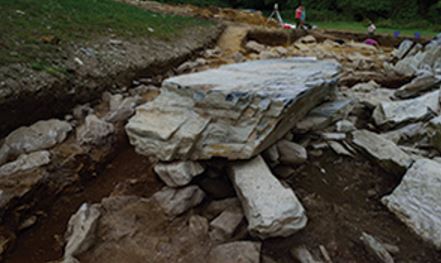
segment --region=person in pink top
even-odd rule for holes
[[[305,15],[304,14],[305,11],[304,8],[303,4],[300,2],[298,7],[295,12],[295,17],[297,25],[297,28],[303,28]]]

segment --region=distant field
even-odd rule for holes
[[[352,22],[311,22],[314,24],[323,29],[329,29],[346,31],[359,32],[367,32],[367,25],[362,23]],[[414,36],[417,31],[423,37],[431,37],[435,36],[438,32],[428,29],[417,29],[407,28],[403,29],[395,28],[385,28],[380,26],[382,25],[377,25],[377,32],[383,34],[388,34],[393,35],[394,31],[399,31],[401,36],[410,36],[410,37]]]
[[[150,12],[131,6],[111,0],[0,0],[0,14],[1,18],[0,29],[0,65],[6,65],[12,63],[38,63],[51,57],[55,54],[67,43],[86,41],[101,36],[106,36],[128,38],[138,38],[148,36],[165,39],[175,38],[183,29],[196,25],[209,24],[205,21],[193,18],[158,14]]]

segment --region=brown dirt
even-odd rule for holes
[[[340,157],[331,152],[326,152],[322,157],[314,158],[306,165],[298,169],[296,174],[288,181],[300,198],[306,209],[309,220],[307,227],[299,233],[287,239],[275,239],[264,242],[264,253],[281,262],[293,262],[288,250],[299,245],[305,245],[320,259],[319,245],[324,245],[329,252],[334,262],[377,262],[365,250],[359,239],[362,232],[367,232],[385,243],[396,245],[400,248],[400,252],[393,257],[398,262],[438,262],[441,257],[441,252],[436,252],[435,248],[422,240],[385,208],[380,202],[380,198],[392,192],[399,183],[401,179],[388,174],[366,160],[361,158],[353,159]],[[322,167],[326,173],[321,172]]]
[[[27,231],[23,232],[18,238],[13,249],[6,257],[4,262],[9,263],[40,263],[58,259],[62,257],[64,242],[64,235],[70,216],[76,212],[83,202],[92,203],[100,202],[102,198],[109,196],[115,190],[129,194],[136,194],[147,197],[159,190],[162,184],[156,177],[153,172],[150,164],[145,157],[139,155],[134,152],[133,148],[126,144],[112,162],[96,178],[86,182],[82,186],[78,186],[68,192],[63,193],[50,207],[39,207],[46,214],[39,218],[37,224]]]

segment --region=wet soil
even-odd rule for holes
[[[112,162],[100,173],[93,179],[86,182],[67,193],[62,194],[60,198],[55,201],[51,207],[42,208],[45,214],[39,218],[37,224],[28,230],[20,234],[11,252],[3,262],[10,263],[40,263],[58,259],[62,257],[64,242],[64,234],[66,230],[69,219],[78,209],[84,203],[94,203],[99,202],[105,197],[111,195],[114,190],[129,195],[138,195],[148,197],[161,188],[162,184],[153,173],[151,165],[146,158],[135,153],[133,149],[127,143],[121,149]]]
[[[289,179],[289,183],[301,200],[307,212],[309,220],[307,227],[299,233],[287,239],[275,239],[264,242],[264,253],[281,262],[293,262],[289,250],[295,246],[304,245],[320,259],[319,245],[324,245],[334,262],[376,262],[376,260],[367,253],[360,241],[361,233],[365,232],[374,236],[383,243],[397,245],[401,251],[394,256],[395,262],[438,262],[441,258],[441,252],[436,252],[435,248],[421,239],[402,223],[381,204],[380,198],[392,192],[402,179],[386,173],[373,164],[361,158],[355,160],[338,156],[331,152],[326,152],[323,156],[312,160],[306,165],[298,169],[297,173]]]

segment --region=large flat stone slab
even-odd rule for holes
[[[392,194],[383,198],[382,201],[397,217],[424,239],[434,244],[438,250],[441,250],[441,183],[441,164],[432,160],[424,159],[420,159],[415,162],[405,175],[400,185],[396,188]]]
[[[340,69],[339,63],[331,60],[321,61],[311,58],[290,58],[286,59],[255,61],[224,66],[217,69],[175,77],[165,80],[160,94],[154,101],[138,107],[135,116],[129,120],[126,130],[131,142],[139,153],[165,161],[181,159],[209,159],[213,157],[225,157],[231,159],[248,159],[258,154],[279,139],[313,108],[320,103],[333,91]]]
[[[305,211],[292,189],[284,187],[270,171],[262,157],[259,156],[249,161],[244,161],[233,164],[231,168],[231,179],[241,202],[246,217],[249,223],[248,228],[251,234],[259,237],[263,239],[271,237],[286,237],[304,228],[307,223],[307,219]]]

